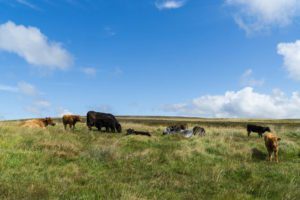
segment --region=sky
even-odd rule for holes
[[[300,118],[300,2],[296,0],[169,0],[0,0],[0,120],[42,117],[50,116],[57,117],[70,113],[84,115],[90,110],[112,113],[118,115],[151,115],[232,118]]]

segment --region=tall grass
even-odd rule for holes
[[[296,126],[276,126],[272,127],[281,138],[279,157],[280,162],[276,164],[267,162],[263,139],[254,134],[248,138],[245,129],[241,126],[214,126],[210,124],[199,124],[204,125],[207,131],[207,137],[195,137],[187,139],[177,135],[169,136],[161,136],[165,124],[153,124],[145,119],[141,122],[123,121],[124,130],[129,127],[141,130],[147,130],[152,133],[153,137],[133,136],[125,136],[125,134],[118,134],[100,133],[96,131],[88,131],[84,124],[77,124],[75,131],[65,131],[60,123],[55,127],[50,127],[44,130],[32,129],[25,129],[18,126],[18,122],[0,122],[0,199],[162,199],[296,199],[300,199],[300,133]],[[190,127],[199,123],[193,121],[188,123]]]

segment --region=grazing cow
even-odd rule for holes
[[[201,127],[197,126],[196,125],[193,129],[193,135],[204,136],[206,135],[205,129]]]
[[[64,126],[65,130],[67,129],[67,125],[69,125],[70,129],[74,129],[73,130],[75,129],[75,125],[77,122],[81,122],[81,119],[79,115],[64,115],[62,119]]]
[[[122,128],[120,124],[117,120],[112,114],[96,112],[94,111],[89,111],[87,114],[87,120],[86,122],[89,129],[91,130],[94,125],[99,131],[101,131],[102,127],[106,127],[106,132],[112,131],[110,132],[116,132],[120,133],[122,132]]]
[[[49,125],[54,126],[56,125],[51,118],[48,117],[43,119],[38,119],[28,120],[24,122],[23,122],[21,126],[23,127],[32,128],[45,128]]]
[[[263,137],[261,136],[266,132],[271,132],[271,129],[269,127],[265,127],[259,126],[248,124],[247,127],[248,137],[249,137],[251,132],[255,132],[258,133],[259,137]]]
[[[279,148],[278,141],[279,141],[282,139],[280,138],[275,135],[271,133],[267,133],[264,137],[265,143],[266,149],[267,147],[268,155],[268,160],[270,161],[272,160],[272,156],[273,152],[275,156],[275,160],[278,164],[278,152]]]
[[[140,135],[147,136],[151,137],[151,134],[148,132],[136,131],[133,129],[127,129],[127,134],[125,135]]]

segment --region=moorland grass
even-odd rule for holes
[[[162,136],[163,125],[156,125],[129,121],[122,123],[124,131],[128,127],[140,130],[146,130],[152,132],[152,137],[134,136],[127,136],[123,133],[119,134],[100,133],[96,131],[88,131],[84,124],[77,124],[75,131],[64,131],[62,124],[42,130],[20,128],[17,122],[0,122],[0,199],[131,199],[273,199],[300,199],[300,132],[296,126],[276,126],[272,127],[281,138],[278,164],[266,162],[266,151],[263,140],[253,133],[249,139],[244,128],[229,125],[225,127],[206,125],[207,137],[193,137],[188,139],[177,135],[167,136]],[[190,123],[190,127],[196,124]]]

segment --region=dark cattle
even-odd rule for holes
[[[254,132],[258,133],[259,137],[263,137],[261,136],[266,132],[271,132],[270,128],[269,127],[265,127],[259,126],[249,124],[248,123],[247,128],[248,135],[249,137],[251,132]]]
[[[140,135],[147,136],[151,137],[151,134],[148,132],[136,131],[133,129],[127,129],[127,135]]]
[[[97,128],[100,132],[103,126],[104,128],[105,126],[106,132],[112,131],[110,132],[117,132],[121,133],[122,129],[120,124],[115,117],[111,114],[107,113],[103,113],[91,111],[90,110],[87,114],[87,122],[86,120],[87,125],[89,128],[91,130],[93,126],[97,127]]]
[[[74,130],[75,129],[75,125],[77,122],[81,122],[81,119],[79,115],[64,115],[62,119],[64,125],[65,131],[67,127],[68,124],[71,130],[72,129]]]
[[[206,135],[205,129],[201,127],[197,126],[193,128],[193,135],[204,136]]]

